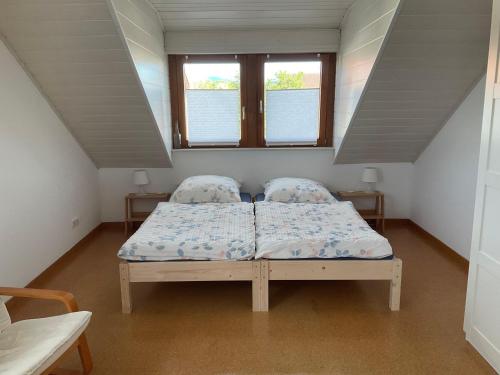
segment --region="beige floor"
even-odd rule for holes
[[[397,254],[404,261],[401,312],[391,313],[388,308],[388,282],[272,282],[270,291],[271,299],[270,313],[251,313],[251,283],[190,283],[138,285],[133,288],[135,311],[131,316],[121,315],[116,251],[124,240],[122,230],[110,228],[101,231],[59,266],[37,281],[37,286],[69,290],[75,294],[81,307],[94,313],[88,336],[95,363],[94,374],[378,374],[490,374],[494,371],[465,340],[462,328],[466,286],[466,271],[463,265],[408,225],[390,225],[387,234]],[[15,319],[56,313],[62,311],[56,303],[22,302],[13,304],[11,313]],[[67,368],[78,368],[77,357],[72,355],[63,363]]]

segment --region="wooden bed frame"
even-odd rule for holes
[[[269,281],[274,280],[390,280],[390,287],[389,308],[393,311],[398,311],[400,307],[401,279],[402,275],[402,260],[398,258],[394,258],[389,260],[337,260],[333,259],[327,260],[260,260],[261,268],[261,282],[260,311],[268,311],[269,307],[269,296],[268,289]]]
[[[399,311],[400,303],[402,268],[402,260],[398,258],[388,260],[340,260],[336,259],[320,260],[267,260],[223,261],[177,261],[155,262],[131,262],[123,260],[119,264],[122,306],[122,312],[129,315],[132,311],[132,298],[130,284],[141,282],[176,282],[199,281],[252,281],[252,311],[257,312],[267,312],[269,308],[269,281],[275,280],[390,280],[389,308],[393,311]],[[255,196],[252,200],[255,204]]]
[[[268,311],[262,309],[261,301],[263,285],[262,281],[266,279],[261,276],[261,263],[257,261],[242,260],[240,261],[181,261],[159,262],[133,262],[121,261],[119,266],[121,287],[122,309],[123,313],[130,314],[132,310],[132,299],[130,287],[130,283],[145,282],[175,282],[198,281],[252,281],[252,305],[253,311]],[[267,291],[267,284],[264,289]]]
[[[390,280],[390,287],[389,308],[393,311],[398,311],[400,306],[402,263],[401,259],[395,258],[388,260],[266,260],[242,261],[183,261],[161,262],[133,262],[121,261],[119,266],[121,287],[122,313],[130,314],[132,310],[132,300],[130,284],[140,282],[175,282],[198,281],[252,281],[252,308],[254,312],[265,312],[269,310],[269,281],[276,280]]]

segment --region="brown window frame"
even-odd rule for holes
[[[320,121],[319,136],[316,145],[306,146],[311,148],[324,147],[331,147],[333,143],[333,125],[336,58],[336,53],[304,53],[300,54],[248,54],[214,55],[168,55],[170,86],[172,129],[173,144],[175,149],[208,148],[264,148],[305,147],[301,145],[288,144],[278,145],[266,145],[264,130],[264,111],[259,111],[260,101],[264,102],[264,63],[271,61],[315,61],[320,60],[322,64],[320,96]],[[240,80],[241,111],[245,114],[241,118],[241,138],[239,146],[215,145],[189,146],[187,138],[184,96],[184,80],[179,78],[183,76],[183,64],[187,62],[192,63],[200,62],[201,63],[233,62],[237,60],[240,64]]]

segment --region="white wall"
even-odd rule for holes
[[[297,150],[190,150],[173,152],[174,169],[148,169],[151,183],[147,190],[151,192],[160,191],[172,191],[183,178],[197,174],[218,174],[231,176],[243,182],[242,190],[255,194],[263,190],[262,186],[268,178],[283,176],[295,176],[311,178],[321,181],[332,189],[338,190],[362,188],[360,181],[362,170],[365,165],[333,165],[332,149],[320,150],[304,150]],[[408,218],[410,213],[412,164],[403,163],[401,164],[381,164],[375,165],[380,169],[382,180],[377,187],[386,193],[387,217]],[[104,168],[99,170],[103,221],[121,221],[123,217],[123,198],[126,193],[136,191],[136,187],[132,184],[132,169]]]
[[[399,4],[400,0],[357,0],[347,13],[341,26],[340,50],[337,56],[336,79],[334,143],[338,152],[344,137],[378,57],[380,51]]]
[[[0,286],[24,286],[44,270],[100,223],[100,214],[97,169],[62,123],[2,42],[0,41],[0,194],[2,198],[0,214]],[[72,229],[72,217],[79,217],[80,224]]]
[[[445,243],[464,257],[468,259],[470,250],[477,170],[480,140],[485,84],[484,77],[477,85],[437,135],[415,163],[414,170],[413,204],[411,219],[420,226]]]
[[[232,53],[284,53],[337,52],[339,45],[340,32],[336,29],[290,29],[286,30],[250,30],[240,31],[236,30],[216,31],[166,31],[165,36],[165,46],[168,54],[188,54],[193,53],[197,54]]]

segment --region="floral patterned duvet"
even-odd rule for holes
[[[131,236],[118,252],[119,257],[127,260],[138,261],[196,260],[241,260],[254,258],[255,252],[255,234],[253,204],[247,203],[206,203],[194,204],[160,203],[135,234]]]
[[[297,203],[255,202],[256,222],[256,241],[257,247],[256,258],[281,259],[326,258],[352,258],[375,259],[384,258],[392,255],[392,249],[387,239],[375,232],[360,216],[354,208],[351,202],[318,203]]]

